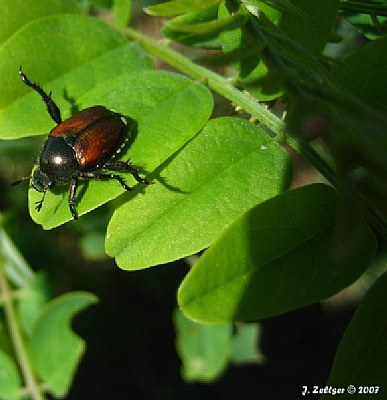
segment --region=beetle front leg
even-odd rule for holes
[[[39,213],[42,208],[44,200],[46,195],[46,191],[43,192],[43,197],[39,200],[35,202],[36,206],[35,208]]]
[[[78,217],[77,212],[75,206],[75,201],[76,193],[78,186],[78,178],[76,177],[74,177],[71,182],[70,187],[69,196],[68,200],[70,211],[75,221],[76,219],[77,221]]]

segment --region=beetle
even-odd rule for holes
[[[150,184],[148,180],[140,176],[137,168],[128,162],[114,160],[115,156],[120,152],[125,145],[130,135],[127,121],[124,116],[99,105],[83,109],[66,120],[62,121],[60,110],[51,97],[52,93],[47,94],[38,84],[30,81],[20,66],[19,73],[23,82],[37,92],[41,97],[46,105],[49,115],[57,125],[51,130],[43,145],[40,153],[36,162],[36,168],[31,176],[21,179],[13,184],[17,184],[26,179],[30,179],[32,187],[39,192],[43,193],[42,199],[36,202],[36,210],[41,211],[47,190],[57,185],[70,184],[68,202],[70,211],[74,220],[78,219],[75,202],[79,179],[88,180],[107,180],[114,179],[127,191],[133,190],[126,183],[123,177],[113,172],[123,172],[130,173],[139,183]]]

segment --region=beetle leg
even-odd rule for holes
[[[102,168],[105,169],[113,171],[117,171],[128,172],[135,178],[137,182],[147,184],[151,184],[151,182],[150,181],[146,179],[141,177],[137,168],[130,164],[128,159],[127,163],[123,161],[109,162],[105,163]]]
[[[19,73],[24,83],[28,86],[35,90],[42,98],[46,105],[47,109],[48,112],[52,119],[58,124],[62,122],[62,120],[60,110],[51,97],[51,92],[48,94],[36,83],[31,82],[27,77],[22,70],[22,68],[20,65],[19,72]]]
[[[95,173],[91,172],[87,173],[88,172],[83,172],[80,176],[85,179],[96,180],[108,180],[113,179],[117,180],[120,184],[125,190],[130,191],[132,190],[132,188],[126,184],[125,180],[119,175],[115,174],[111,174]]]
[[[35,202],[36,206],[35,208],[39,213],[42,208],[43,204],[46,194],[46,191],[43,192],[43,197],[39,200]]]
[[[68,201],[69,205],[70,211],[74,219],[77,220],[78,218],[77,212],[75,206],[75,201],[76,193],[78,186],[78,178],[76,177],[74,177],[71,182],[70,186],[69,197]]]

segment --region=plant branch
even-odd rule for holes
[[[249,94],[241,91],[234,87],[228,80],[204,67],[198,65],[171,48],[166,44],[155,40],[141,33],[130,28],[125,28],[125,34],[131,39],[136,40],[139,45],[152,54],[186,75],[205,82],[210,88],[232,102],[257,119],[275,133],[275,140],[279,141],[285,139],[289,146],[305,158],[330,182],[334,185],[336,180],[333,172],[322,158],[309,144],[305,143],[301,144],[296,138],[289,137],[285,137],[285,123]]]
[[[129,38],[137,41],[140,46],[179,71],[193,78],[204,82],[213,90],[240,107],[252,116],[256,118],[274,132],[278,141],[284,136],[285,125],[282,120],[277,117],[250,95],[237,89],[223,77],[208,69],[198,65],[171,48],[166,44],[155,40],[141,33],[130,28],[126,28],[124,32]]]

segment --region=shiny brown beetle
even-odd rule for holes
[[[55,185],[70,184],[69,196],[68,200],[70,211],[74,219],[78,219],[75,202],[79,179],[92,180],[105,180],[114,179],[118,181],[124,189],[130,191],[131,189],[121,176],[111,172],[129,172],[139,183],[150,184],[148,180],[140,177],[137,168],[127,162],[113,160],[115,155],[119,153],[128,136],[128,128],[126,120],[123,116],[100,105],[87,108],[77,113],[65,121],[62,121],[60,110],[52,99],[39,85],[30,81],[20,68],[19,73],[24,83],[36,91],[41,96],[47,107],[48,113],[57,124],[51,131],[43,146],[37,161],[37,167],[32,176],[26,179],[31,179],[32,186],[39,192],[43,192],[43,198],[37,202],[36,210],[41,210],[47,190]],[[23,179],[14,183],[20,183]]]

